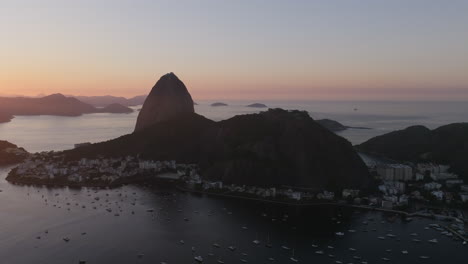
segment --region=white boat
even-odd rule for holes
[[[235,251],[237,249],[233,246],[229,246],[228,249],[232,251]]]
[[[198,262],[198,263],[202,263],[203,262],[203,258],[201,256],[197,256],[193,258],[195,259],[194,260]]]
[[[295,251],[293,248],[292,252],[292,256],[290,258],[291,261],[294,262],[299,262],[299,260],[295,258]]]
[[[429,256],[420,256],[420,259],[429,259]]]
[[[260,241],[258,240],[253,240],[252,242],[257,245],[261,244],[260,243]]]
[[[324,254],[324,252],[320,250],[316,251],[315,250],[315,254],[322,255]]]
[[[335,234],[338,236],[344,236],[344,233],[342,232],[336,232]]]
[[[432,243],[436,244],[434,243],[438,243],[438,240],[434,238],[435,239],[428,240],[428,242]]]
[[[408,251],[406,250],[401,251],[402,254],[408,254]]]
[[[286,250],[290,250],[290,248],[286,246],[282,246],[282,249]]]

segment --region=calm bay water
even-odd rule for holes
[[[91,263],[194,263],[193,257],[201,255],[207,263],[215,263],[219,260],[229,263],[240,263],[240,258],[252,263],[270,263],[269,258],[274,258],[276,263],[291,263],[292,249],[301,263],[359,263],[364,260],[369,263],[467,263],[468,247],[431,229],[424,229],[433,220],[419,219],[406,223],[398,217],[376,212],[352,211],[327,208],[291,207],[182,193],[169,187],[154,187],[130,186],[109,190],[53,188],[12,185],[4,180],[11,167],[0,168],[0,263],[46,263],[50,264],[77,263],[80,259]],[[330,118],[351,126],[362,126],[374,128],[370,130],[351,129],[340,134],[354,143],[359,143],[373,136],[416,124],[422,124],[432,128],[449,123],[468,121],[468,103],[388,103],[330,102],[262,102],[271,107],[308,110],[313,118]],[[70,149],[75,143],[107,140],[132,132],[138,113],[128,114],[95,114],[78,117],[53,117],[49,116],[17,117],[10,123],[0,125],[0,139],[8,140],[31,151]],[[228,102],[231,106],[214,108],[202,100],[196,108],[197,112],[215,120],[225,119],[237,114],[253,113],[260,110],[243,107],[249,102]],[[427,240],[437,238],[440,243],[432,244]],[[345,232],[343,237],[336,236],[335,232]],[[251,242],[256,239],[262,242],[257,246]],[[324,255],[314,254],[318,250],[324,250]],[[420,243],[412,242],[413,238],[421,239]],[[228,246],[236,247],[235,251],[228,250]],[[265,247],[268,240],[273,248]],[[218,243],[220,248],[212,247],[213,243]],[[395,238],[386,237],[390,232]],[[401,254],[406,249],[410,254]],[[430,259],[419,259],[427,255]],[[282,246],[292,248],[286,251]],[[377,239],[382,235],[386,240]],[[410,233],[418,233],[414,238]],[[391,259],[386,262],[382,258]]]
[[[351,129],[338,133],[354,144],[359,144],[371,138],[391,131],[405,128],[412,125],[424,125],[430,128],[435,128],[442,125],[457,122],[468,122],[468,102],[309,102],[262,101],[272,108],[296,109],[308,111],[314,119],[330,118],[349,126],[373,128],[368,130],[358,129]],[[76,117],[34,116],[24,116],[16,117],[12,122],[0,125],[0,139],[8,140],[32,152],[48,150],[60,150],[72,148],[75,143],[88,142],[98,142],[111,139],[132,132],[134,128],[138,111],[131,114],[93,114]],[[244,106],[253,102],[237,101],[224,101],[230,105],[226,107],[210,107],[211,101],[198,101],[196,112],[216,121],[226,119],[239,114],[245,114],[259,112],[265,109],[248,108]]]

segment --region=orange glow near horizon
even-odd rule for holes
[[[0,44],[0,96],[13,95],[36,96],[40,94],[61,93],[67,95],[109,95],[130,97],[147,94],[162,74],[172,71],[185,83],[194,99],[317,100],[468,100],[468,36],[466,32],[468,3],[443,3],[439,1],[425,1],[424,9],[419,4],[396,0],[377,4],[372,1],[335,4],[324,1],[299,1],[294,4],[277,1],[256,2],[192,1],[144,1],[136,5],[133,1],[123,1],[110,5],[104,5],[98,1],[71,1],[44,0],[39,4],[26,0],[27,4],[7,3],[0,9],[0,30],[2,37]]]

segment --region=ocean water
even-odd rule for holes
[[[78,263],[81,259],[90,263],[195,263],[194,256],[202,256],[206,263],[215,263],[219,260],[229,263],[242,263],[241,259],[254,263],[291,263],[290,257],[294,255],[301,263],[359,263],[364,260],[370,263],[465,263],[468,258],[468,247],[431,229],[424,229],[435,220],[415,218],[412,222],[406,222],[394,215],[377,212],[347,210],[332,208],[287,206],[183,193],[169,186],[148,187],[132,185],[114,189],[64,188],[13,185],[4,180],[12,167],[2,167],[0,171],[0,263],[16,264],[43,263],[51,264]],[[264,103],[271,107],[306,110],[314,119],[331,118],[350,126],[370,127],[370,130],[351,129],[339,134],[356,144],[377,135],[416,124],[421,124],[433,128],[449,123],[467,121],[468,107],[466,103],[318,102],[288,102],[272,101]],[[132,132],[138,112],[131,114],[94,114],[77,117],[32,116],[16,117],[12,122],[0,125],[0,139],[7,140],[24,147],[29,151],[60,150],[70,148],[76,143],[108,140]],[[245,107],[250,102],[230,101],[228,107],[211,107],[209,101],[199,101],[195,111],[213,120],[222,120],[236,115],[263,111]],[[440,243],[434,244],[427,242],[435,237]],[[337,236],[335,232],[345,232],[344,237]],[[260,245],[252,244],[255,239],[261,240]],[[315,254],[318,249],[324,251],[324,255]],[[396,238],[389,238],[386,234],[394,234]],[[234,251],[228,250],[229,246],[237,247]],[[272,244],[271,248],[264,246],[268,243]],[[422,242],[413,242],[416,237]],[[401,254],[404,249],[409,254]],[[420,256],[430,257],[423,260]],[[219,243],[219,248],[212,246]],[[381,235],[385,240],[378,239]]]
[[[354,144],[359,144],[373,137],[413,125],[424,125],[430,128],[434,128],[447,124],[457,122],[468,122],[468,102],[333,102],[307,101],[301,102],[261,101],[271,108],[296,109],[306,111],[315,119],[329,118],[340,122],[347,126],[360,127],[367,127],[372,129],[349,129],[338,134]],[[0,124],[0,139],[7,140],[25,148],[32,152],[54,150],[60,150],[72,148],[75,143],[88,142],[98,142],[115,138],[133,131],[138,113],[137,111],[131,114],[91,114],[77,117],[37,116],[23,116],[17,117],[10,123]],[[266,110],[246,107],[251,102],[243,101],[223,101],[229,104],[225,107],[211,107],[210,104],[214,101],[197,101],[195,108],[196,112],[216,121],[226,119],[235,115],[253,113]]]

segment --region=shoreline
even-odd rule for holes
[[[175,187],[180,191],[192,193],[209,195],[222,197],[234,199],[239,199],[269,203],[279,204],[291,206],[330,206],[341,207],[364,210],[371,211],[377,211],[387,213],[392,213],[400,215],[406,217],[404,218],[418,217],[437,220],[437,218],[441,218],[438,220],[447,220],[468,223],[468,220],[462,220],[458,218],[454,217],[450,217],[441,215],[437,215],[425,214],[417,212],[412,213],[400,210],[380,208],[376,207],[349,204],[337,202],[308,202],[304,203],[296,202],[285,201],[266,199],[250,197],[239,195],[232,195],[223,193],[219,193],[202,191],[188,189],[178,185]],[[463,241],[468,241],[468,239],[457,233],[453,230],[448,230],[459,236]]]

